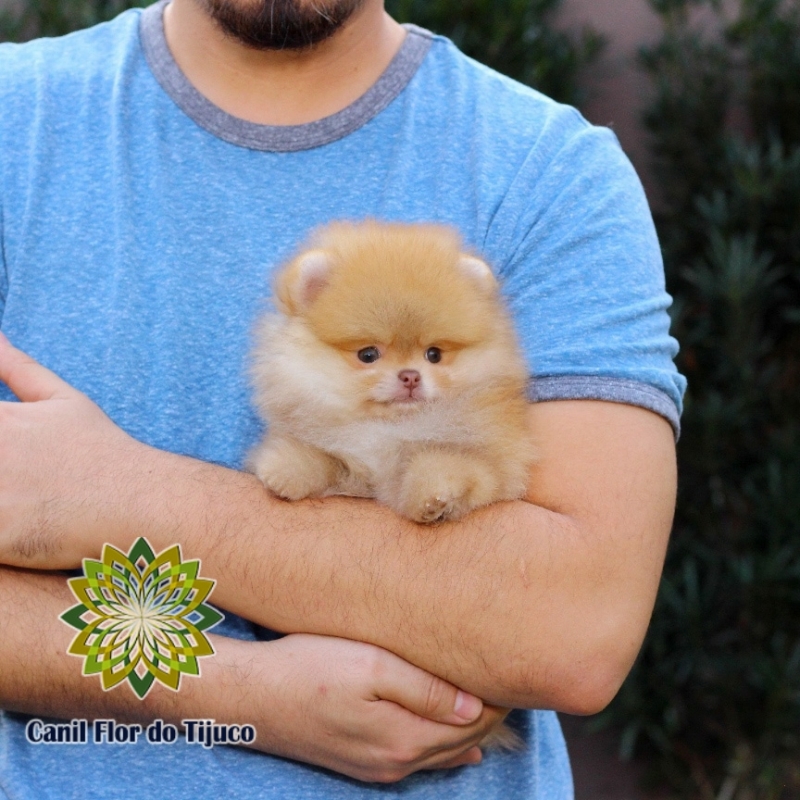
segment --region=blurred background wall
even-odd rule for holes
[[[588,25],[604,37],[606,44],[596,63],[583,79],[588,98],[581,109],[591,122],[612,128],[642,177],[649,196],[655,194],[655,184],[648,167],[649,158],[645,131],[641,123],[642,112],[652,95],[651,82],[637,64],[637,54],[642,45],[656,43],[662,32],[661,20],[643,0],[566,0],[554,17],[554,24],[566,31]]]

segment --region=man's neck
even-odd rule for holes
[[[164,23],[167,42],[176,62],[192,85],[211,102],[234,116],[252,122],[270,125],[298,125],[318,120],[342,110],[361,96],[375,83],[400,48],[405,35],[404,30],[384,12],[382,0],[366,0],[341,29],[325,41],[303,50],[261,51],[250,48],[226,35],[196,0],[172,0],[165,10]]]

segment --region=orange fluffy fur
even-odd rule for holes
[[[526,421],[528,373],[494,277],[483,261],[464,251],[457,233],[442,226],[365,223],[335,223],[322,229],[278,275],[274,289],[280,313],[266,315],[258,325],[252,372],[257,406],[269,428],[267,437],[252,451],[248,465],[269,489],[287,500],[335,494],[373,497],[413,521],[429,523],[458,518],[479,506],[523,497],[533,453]],[[369,364],[358,359],[367,348],[378,358]],[[436,347],[440,360],[430,355]]]
[[[479,506],[524,496],[533,455],[527,423],[526,389],[528,373],[492,272],[482,260],[463,251],[458,234],[444,226],[338,222],[321,230],[277,276],[275,291],[279,314],[268,314],[259,322],[252,373],[258,409],[269,426],[267,436],[251,453],[249,467],[272,492],[290,501],[320,495],[343,494],[374,498],[415,522],[429,523],[458,518]],[[523,743],[511,729],[500,723],[481,742],[484,747],[518,749]],[[410,371],[420,377],[412,392],[400,378]],[[367,348],[379,354],[371,364],[358,359]],[[441,359],[430,360],[430,348],[436,348]]]

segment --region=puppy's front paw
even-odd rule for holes
[[[295,501],[314,496],[319,496],[336,483],[339,467],[338,463],[324,452],[314,449],[294,440],[282,439],[270,439],[258,446],[251,454],[248,460],[248,467],[271,492],[286,500]]]
[[[454,509],[458,504],[458,498],[436,495],[426,499],[416,509],[412,509],[413,516],[411,518],[418,522],[427,523],[434,523],[446,520],[452,516]]]
[[[416,522],[427,524],[433,524],[456,519],[468,512],[471,508],[462,491],[458,487],[446,485],[445,481],[437,487],[428,486],[424,492],[407,491],[401,511],[403,515]]]
[[[445,451],[430,450],[417,454],[408,465],[400,482],[398,496],[395,503],[391,503],[403,516],[420,523],[431,524],[458,519],[474,509],[495,499],[497,483],[494,476],[485,464],[464,454]]]

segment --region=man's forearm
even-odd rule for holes
[[[147,535],[157,550],[181,542],[186,558],[202,557],[204,574],[219,580],[214,600],[226,609],[279,631],[320,633],[375,643],[491,702],[589,713],[610,700],[638,650],[652,607],[672,513],[674,474],[664,422],[646,412],[628,408],[644,432],[657,431],[654,441],[667,453],[663,466],[645,470],[651,439],[625,450],[624,458],[643,461],[630,467],[626,486],[606,488],[596,474],[615,467],[603,461],[603,436],[615,437],[614,423],[605,432],[591,429],[601,444],[587,455],[588,463],[561,475],[547,466],[541,470],[537,504],[526,502],[500,504],[478,511],[462,522],[430,528],[408,523],[373,502],[339,498],[290,504],[272,498],[252,476],[162,453],[154,454],[146,484],[147,500],[128,510],[124,529],[109,531],[109,541],[127,549],[134,535]],[[619,490],[620,520],[593,519],[595,494]],[[624,512],[631,497],[645,492],[656,499],[639,514]],[[562,485],[587,476],[587,491]],[[581,430],[561,434],[565,448]],[[545,441],[543,459],[549,458],[553,443]]]
[[[559,594],[542,588],[543,561],[554,571],[553,554],[573,565],[580,542],[573,524],[566,518],[521,502],[480,511],[460,524],[426,528],[406,522],[374,502],[344,498],[289,504],[270,497],[253,477],[205,465],[175,462],[175,473],[202,486],[203,507],[174,527],[146,525],[143,530],[158,550],[180,541],[186,557],[202,557],[203,573],[218,581],[212,600],[227,610],[281,632],[310,632],[374,643],[490,701],[507,705],[531,703],[510,680],[514,662],[523,667],[543,657],[549,648],[565,653],[571,649],[548,633],[548,644],[540,643],[538,657],[530,651],[528,638],[519,634],[537,628],[544,637],[544,620],[553,620],[553,632],[565,633],[565,620],[556,623]],[[556,704],[543,687],[536,704],[544,706]],[[531,675],[522,684],[529,687],[534,680]]]

